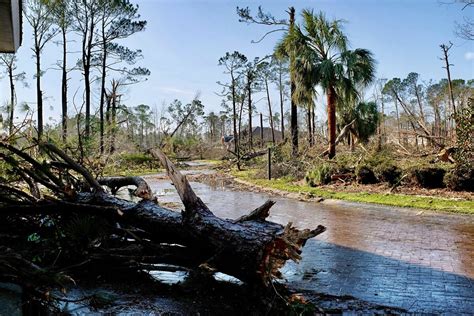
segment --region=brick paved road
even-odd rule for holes
[[[375,206],[365,206],[349,203],[341,205],[311,205],[313,216],[302,215],[297,209],[295,216],[301,226],[312,226],[311,223],[322,223],[328,227],[328,231],[309,243],[305,249],[302,261],[299,265],[290,264],[286,268],[288,280],[293,287],[336,295],[349,295],[378,304],[401,307],[411,312],[438,313],[459,313],[474,314],[474,217],[445,214],[436,214],[403,209],[391,209]]]
[[[404,308],[411,312],[442,313],[457,313],[474,314],[474,216],[467,216],[447,214],[437,214],[408,209],[400,209],[341,202],[334,203],[326,202],[318,204],[273,197],[277,202],[271,212],[271,220],[285,224],[290,221],[300,227],[314,228],[319,224],[325,225],[328,229],[325,233],[310,241],[304,249],[302,262],[298,265],[289,263],[284,269],[284,274],[293,288],[336,295],[350,295],[373,303]],[[196,192],[219,217],[235,218],[254,208],[270,197],[265,194],[229,191],[221,187],[210,188],[203,184],[193,183]],[[172,188],[169,184],[157,186],[150,180],[153,187],[167,196],[161,198],[177,201],[177,197],[170,197],[167,189]]]

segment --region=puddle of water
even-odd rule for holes
[[[281,269],[285,280],[290,286],[300,289],[337,295],[352,295],[375,303],[402,307],[428,313],[454,310],[470,311],[474,309],[474,217],[461,215],[432,213],[426,210],[421,217],[417,210],[386,207],[382,206],[331,201],[320,203],[305,202],[259,193],[231,190],[225,180],[212,179],[210,185],[191,181],[192,188],[218,217],[234,219],[248,213],[270,198],[278,203],[271,210],[269,220],[285,225],[289,222],[300,228],[314,228],[320,224],[328,227],[325,233],[308,242],[303,251],[301,264],[289,262]],[[148,176],[147,181],[161,203],[183,206],[170,181]],[[445,297],[458,298],[464,301],[451,308]],[[185,170],[187,174],[213,173],[213,170]],[[181,276],[162,275],[164,279],[175,280]],[[216,278],[223,278],[219,273]],[[228,276],[222,279],[228,281]]]
[[[172,284],[176,284],[182,282],[186,281],[185,280],[188,275],[188,273],[184,271],[178,271],[174,272],[166,271],[153,270],[148,272],[152,277],[158,281],[162,282],[162,283],[171,285]]]
[[[229,275],[222,273],[218,272],[213,275],[216,280],[219,281],[232,283],[240,285],[244,283],[243,282],[236,278]]]

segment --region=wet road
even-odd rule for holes
[[[270,198],[278,202],[271,210],[270,220],[284,224],[291,221],[300,228],[315,228],[319,223],[328,227],[325,233],[308,242],[303,251],[303,259],[299,264],[289,263],[283,268],[285,278],[293,288],[335,295],[349,295],[372,303],[403,308],[411,312],[440,313],[474,313],[474,217],[465,215],[435,214],[430,212],[342,202],[304,202],[257,193],[232,191],[224,186],[210,186],[199,183],[191,183],[196,192],[216,215],[226,218],[236,218],[255,208]],[[156,180],[152,177],[146,177],[161,202],[180,202],[169,181]]]

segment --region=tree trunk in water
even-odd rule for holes
[[[62,77],[61,97],[62,111],[62,138],[63,142],[66,142],[67,134],[67,118],[68,120],[67,106],[67,52],[66,31],[63,27],[62,31],[63,47],[63,54]]]
[[[336,97],[334,88],[330,85],[327,92],[327,103],[328,125],[328,129],[329,151],[329,158],[332,159],[336,154],[336,143],[335,145],[336,137],[336,111],[335,106],[336,108],[335,99]]]

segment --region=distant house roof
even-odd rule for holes
[[[273,141],[272,140],[272,131],[270,127],[263,127],[263,140],[267,142]],[[252,137],[255,139],[260,139],[261,133],[261,128],[258,126],[252,129]],[[282,140],[282,134],[280,130],[274,129],[275,139],[275,141],[279,141]]]
[[[0,0],[0,52],[5,53],[13,53],[17,50],[21,43],[22,37],[22,0]]]

